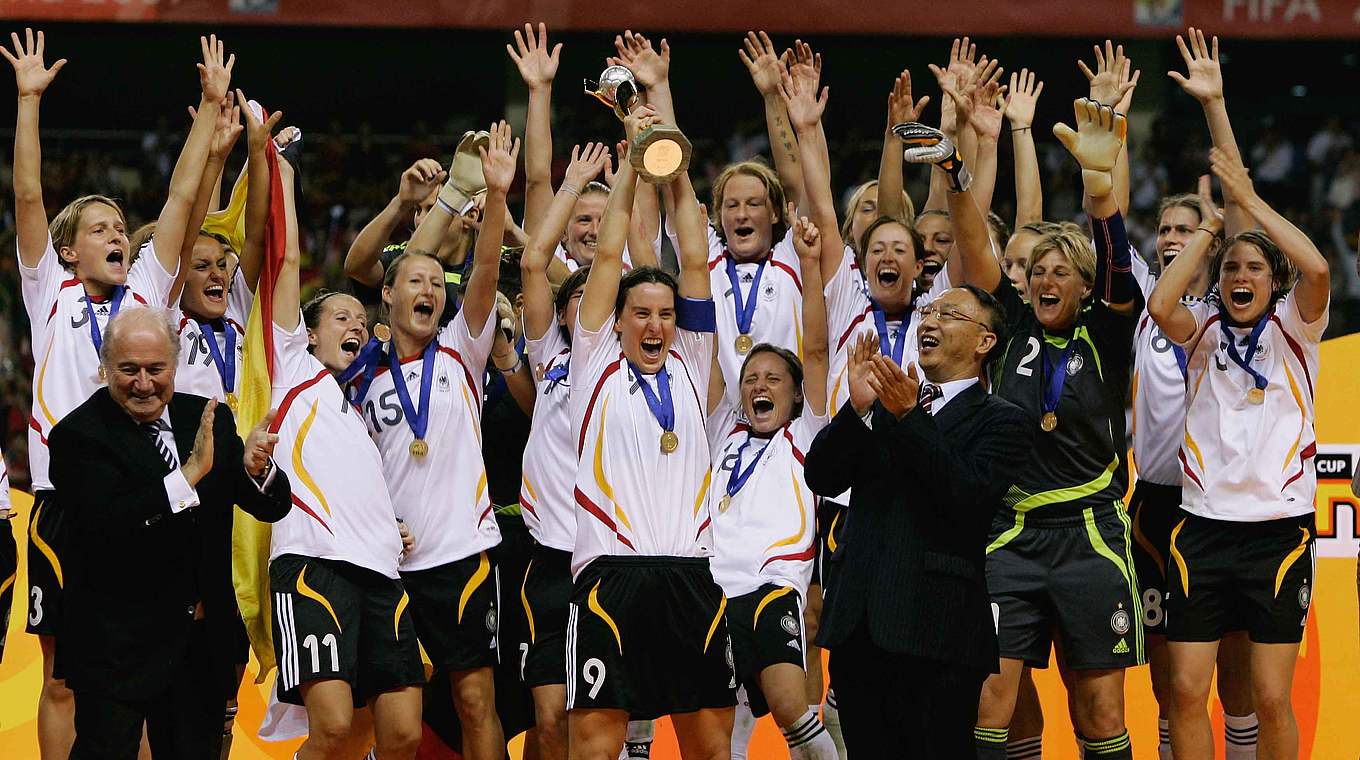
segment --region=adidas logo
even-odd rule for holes
[[[1117,654],[1126,654],[1130,651],[1125,639],[1121,638],[1119,642],[1112,648],[1112,653]]]
[[[797,639],[792,639],[787,642],[787,646],[797,651],[802,651]]]

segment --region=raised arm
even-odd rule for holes
[[[39,116],[41,96],[67,61],[63,57],[49,68],[44,64],[45,34],[40,30],[35,36],[32,28],[26,28],[23,42],[17,33],[11,33],[14,52],[0,45],[0,51],[14,68],[18,94],[13,169],[17,246],[21,265],[30,268],[37,267],[46,250],[49,224],[43,201],[41,179],[41,155],[39,131]]]
[[[525,194],[524,227],[527,234],[533,235],[554,197],[551,182],[552,143],[551,128],[551,106],[552,84],[559,65],[562,44],[558,43],[549,50],[545,23],[540,23],[536,35],[532,25],[525,23],[523,35],[519,30],[514,31],[515,46],[506,45],[507,52],[519,71],[529,93],[524,142],[525,160]]]
[[[894,86],[888,97],[887,122],[884,135],[878,175],[878,211],[880,216],[887,216],[906,221],[907,210],[903,204],[904,178],[902,154],[903,146],[901,140],[891,131],[895,123],[919,122],[925,107],[930,101],[930,96],[923,96],[918,100],[913,101],[912,82],[910,72],[904,69],[894,82]],[[824,226],[824,222],[818,219],[819,226]],[[828,279],[823,271],[823,280]],[[805,177],[805,183],[812,184]]]
[[[804,217],[798,217],[791,203],[788,213],[793,222],[793,243],[800,260],[800,270],[803,282],[803,358],[804,369],[803,392],[806,409],[819,416],[827,414],[827,387],[829,355],[828,325],[823,283],[821,275],[821,261],[829,256],[843,256],[843,247],[837,243],[834,250],[828,250],[820,236],[818,226]]]
[[[643,88],[646,104],[651,105],[665,124],[677,124],[669,82],[670,50],[667,40],[661,38],[658,49],[643,35],[628,30],[614,38],[618,56],[606,59],[610,65],[622,65],[632,71],[639,85]],[[654,245],[661,232],[661,211],[657,188],[644,186],[636,190],[628,240],[628,251],[633,266],[661,266]]]
[[[829,97],[829,88],[822,88],[820,93],[808,81],[795,79],[786,73],[782,79],[780,88],[781,98],[797,135],[797,143],[802,156],[805,173],[805,206],[814,225],[821,230],[838,230],[835,204],[831,187],[831,177],[825,169],[823,158],[828,149],[820,125]],[[820,281],[829,281],[839,268],[843,251],[834,256],[829,256],[821,260]]]
[[[1223,81],[1219,57],[1218,37],[1212,37],[1211,43],[1207,43],[1202,30],[1191,27],[1187,33],[1188,41],[1178,34],[1175,39],[1187,69],[1186,76],[1172,70],[1167,74],[1180,85],[1185,92],[1195,98],[1203,109],[1213,145],[1239,162],[1244,163],[1232,129],[1225,102]],[[1238,199],[1224,187],[1225,217],[1225,232],[1231,236],[1251,228],[1251,218],[1241,206]]]
[[[1106,40],[1103,51],[1100,45],[1093,46],[1097,69],[1093,72],[1081,59],[1077,61],[1078,67],[1087,78],[1089,87],[1089,99],[1111,108],[1120,115],[1126,116],[1134,88],[1141,72],[1132,72],[1132,63],[1125,55],[1122,45],[1115,46],[1110,40]],[[1128,213],[1130,173],[1127,143],[1125,139],[1111,172],[1114,198],[1117,209],[1122,213]]]
[[[974,200],[984,217],[991,209],[997,174],[999,136],[1004,122],[1003,99],[1005,86],[999,84],[1003,69],[993,61],[984,66],[980,65],[978,69],[986,75],[986,79],[979,81],[972,90],[972,108],[969,119],[969,124],[976,138],[976,149],[973,161],[973,183],[971,188]],[[964,153],[965,162],[969,160],[968,154]]]
[[[486,207],[474,252],[473,268],[464,290],[462,308],[471,335],[480,335],[495,305],[500,268],[500,252],[508,214],[507,195],[516,173],[521,144],[519,138],[513,138],[509,124],[502,121],[492,126],[488,147],[479,147],[483,173],[486,180]]]
[[[1182,303],[1182,298],[1198,273],[1206,266],[1206,259],[1224,225],[1224,215],[1212,202],[1209,176],[1205,175],[1200,177],[1199,190],[1201,223],[1190,240],[1159,277],[1147,303],[1148,312],[1169,339],[1181,345],[1188,343],[1194,336],[1196,329],[1196,320],[1189,308]]]
[[[708,248],[707,241],[707,219],[697,198],[688,172],[682,172],[671,184],[676,203],[675,215],[680,271],[678,280],[680,296],[688,299],[705,300],[712,298],[711,285],[707,267]]]
[[[267,219],[269,215],[271,184],[270,160],[268,151],[274,151],[272,132],[282,117],[282,111],[276,111],[263,122],[258,119],[239,88],[236,92],[238,102],[247,104],[244,113],[246,124],[248,151],[246,204],[244,211],[244,242],[239,265],[245,282],[252,290],[256,289],[263,262]]]
[[[946,92],[944,85],[946,81],[956,89],[974,78],[976,64],[976,46],[966,36],[961,39],[957,38],[952,41],[950,56],[945,68],[948,78],[936,71],[937,67],[931,68],[941,86],[942,92]],[[967,124],[968,116],[957,112],[957,100],[947,97],[941,97],[941,119],[939,129],[959,146],[960,129]],[[947,209],[947,195],[950,185],[948,176],[940,171],[932,171],[928,198],[922,210]]]
[[[420,202],[440,187],[446,178],[445,170],[435,159],[425,158],[418,160],[402,173],[397,194],[388,203],[381,212],[366,224],[353,240],[344,260],[344,271],[346,276],[369,287],[381,286],[383,270],[380,260],[381,252],[400,223],[410,217]]]
[[[273,322],[280,328],[288,332],[296,330],[300,316],[300,263],[301,257],[294,192],[295,182],[293,167],[289,162],[275,154],[266,154],[271,165],[277,165],[282,190],[283,218],[285,229],[285,245],[283,261],[275,284],[273,296]]]
[[[637,181],[637,175],[630,162],[622,156],[597,234],[597,248],[578,309],[578,324],[583,330],[591,332],[599,330],[614,311],[622,270],[622,254],[627,237]],[[656,118],[656,112],[650,105],[631,112],[624,122],[627,139],[631,141],[641,129],[640,124],[649,123]]]
[[[954,234],[954,246],[948,262],[950,278],[958,282],[975,285],[990,292],[999,284],[1002,274],[998,260],[991,252],[990,238],[984,213],[975,198],[972,186],[953,179],[940,167],[942,162],[936,161],[937,168],[933,171],[946,177],[948,181],[945,197]],[[997,64],[993,61],[977,68],[971,80],[964,80],[961,90],[944,71],[932,64],[931,68],[945,93],[945,99],[952,101],[960,113],[969,109],[979,88],[986,87],[996,91]],[[963,176],[963,169],[956,169],[955,178]],[[953,160],[963,162],[955,150]]]
[[[564,233],[576,202],[585,186],[602,170],[608,154],[608,147],[602,143],[587,143],[584,147],[576,146],[572,148],[571,159],[563,180],[538,229],[531,237],[521,257],[524,335],[531,340],[538,340],[554,327],[556,314],[548,270],[556,246]]]
[[[778,89],[784,69],[768,34],[761,32],[748,32],[739,54],[763,100],[765,117],[774,165],[783,187],[786,198],[801,206],[803,182],[803,174],[794,132],[788,121]]]
[[[199,37],[204,62],[198,65],[202,95],[194,120],[171,176],[167,199],[158,218],[155,232],[152,238],[156,255],[161,265],[168,271],[177,271],[182,249],[188,234],[193,208],[205,170],[219,113],[226,101],[235,55],[226,56],[224,44],[213,35],[208,38]]]
[[[243,129],[240,120],[240,107],[235,101],[235,92],[228,92],[224,105],[219,111],[207,160],[189,217],[180,256],[181,266],[167,303],[178,303],[183,281],[200,230],[210,209],[218,205],[222,172],[226,161]],[[191,116],[197,118],[196,108],[190,107]]]
[[[1043,221],[1043,203],[1041,177],[1032,127],[1037,101],[1043,90],[1043,82],[1038,80],[1035,73],[1023,68],[1018,74],[1011,74],[1005,111],[1012,137],[1016,202],[1016,213],[1014,227],[1017,231],[1026,224]]]
[[[1212,148],[1210,153],[1211,169],[1218,178],[1226,194],[1230,192],[1247,215],[1269,236],[1285,255],[1298,273],[1298,281],[1293,287],[1300,314],[1306,322],[1312,323],[1324,316],[1328,307],[1330,291],[1330,271],[1328,261],[1306,234],[1267,204],[1255,191],[1247,170],[1239,159],[1218,148]]]

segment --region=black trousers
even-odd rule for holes
[[[848,754],[858,760],[910,758],[949,760],[976,758],[973,733],[981,689],[987,674],[980,669],[882,650],[872,640],[863,620],[849,640],[830,650],[829,672],[836,694],[842,730]]]
[[[215,760],[221,755],[226,699],[215,679],[210,678],[208,640],[203,622],[195,624],[189,660],[164,690],[148,699],[128,700],[109,693],[105,684],[74,687],[76,739],[70,755],[70,760],[137,760],[144,724],[151,751],[156,760]]]

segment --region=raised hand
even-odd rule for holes
[[[951,46],[950,56],[945,69],[952,77],[956,85],[972,79],[977,65],[976,61],[977,47],[966,36],[961,39],[955,38]]]
[[[1198,182],[1198,197],[1201,220],[1200,227],[1209,229],[1216,234],[1220,233],[1224,227],[1224,211],[1213,202],[1211,178],[1206,174],[1200,176]]]
[[[793,220],[793,243],[800,260],[817,262],[820,257],[820,232],[817,226],[806,217],[798,216],[796,206],[790,202],[787,209],[787,218]]]
[[[1114,109],[1090,99],[1079,99],[1074,102],[1074,110],[1077,127],[1076,131],[1061,122],[1053,126],[1053,133],[1081,166],[1087,194],[1094,197],[1107,194],[1113,188],[1110,173],[1115,164],[1126,134],[1127,124],[1124,116],[1115,113]]]
[[[568,187],[579,194],[589,182],[599,175],[606,165],[609,159],[609,150],[607,144],[590,142],[583,147],[579,145],[573,146],[570,163],[565,172],[563,183],[563,187]]]
[[[489,141],[486,147],[478,145],[487,191],[496,191],[502,194],[507,193],[515,177],[521,144],[519,138],[512,138],[511,128],[507,122],[501,121],[492,125],[489,131]]]
[[[269,429],[277,413],[277,409],[270,409],[262,420],[250,432],[245,440],[243,462],[246,471],[253,477],[258,478],[263,474],[279,440],[279,436]]]
[[[632,72],[637,82],[644,87],[654,87],[668,79],[670,62],[670,50],[667,40],[661,39],[659,51],[654,49],[650,41],[641,34],[626,30],[623,34],[616,36],[614,42],[618,56],[607,58],[607,64],[624,66]]]
[[[408,206],[415,206],[439,188],[446,179],[446,172],[437,160],[428,158],[418,160],[402,173],[399,185],[398,198],[401,203]]]
[[[916,407],[919,397],[920,383],[915,362],[911,363],[906,372],[892,360],[877,354],[870,359],[872,372],[867,378],[867,382],[876,394],[884,409],[900,420]]]
[[[43,31],[37,31],[36,40],[32,28],[25,28],[25,41],[21,42],[18,33],[11,33],[11,38],[14,49],[13,53],[0,44],[0,52],[14,68],[19,98],[39,97],[51,83],[57,74],[67,63],[67,59],[59,59],[49,69],[44,62],[45,40]]]
[[[235,92],[229,92],[220,106],[209,154],[211,158],[220,161],[225,161],[244,128],[240,121],[240,105],[235,101]],[[197,109],[189,105],[188,110],[191,119],[197,118]]]
[[[545,24],[540,22],[536,36],[531,24],[525,23],[523,36],[519,30],[514,31],[515,46],[506,45],[507,52],[516,65],[525,84],[531,91],[550,86],[558,69],[562,44],[558,43],[549,51]]]
[[[876,335],[869,333],[861,333],[848,349],[847,382],[850,401],[856,413],[862,416],[868,412],[877,398],[877,393],[868,382],[872,372],[872,358],[879,353],[879,342]]]
[[[829,96],[829,87],[823,87],[819,95],[814,84],[805,78],[796,79],[784,71],[778,91],[784,102],[790,122],[796,130],[813,129],[820,120],[827,104]]]
[[[988,138],[994,141],[998,139],[1002,126],[1005,102],[1003,97],[1006,86],[999,84],[1000,70],[998,69],[988,81],[973,89],[973,104],[969,122],[978,136]]]
[[[191,486],[196,486],[198,482],[210,472],[213,466],[214,450],[214,434],[215,410],[218,403],[214,398],[206,402],[191,452],[181,466],[182,473]]]
[[[250,151],[263,150],[271,140],[273,131],[281,119],[283,111],[275,111],[262,123],[256,115],[253,109],[248,106],[249,102],[243,92],[239,88],[235,90],[237,103],[248,105],[243,110],[245,119],[248,147]]]
[[[627,139],[625,143],[629,143],[653,124],[663,123],[654,106],[649,104],[637,108],[624,119],[625,133]],[[620,152],[618,157],[621,166],[626,157],[625,152]],[[625,151],[628,145],[620,145]]]
[[[1106,40],[1104,50],[1098,45],[1094,46],[1097,67],[1094,73],[1080,58],[1076,63],[1089,82],[1089,98],[1103,105],[1112,107],[1118,104],[1134,86],[1136,80],[1130,77],[1131,61],[1125,57],[1122,45],[1116,46],[1110,40]]]
[[[1012,130],[1027,128],[1032,125],[1038,99],[1042,92],[1044,83],[1037,79],[1037,74],[1023,67],[1019,73],[1012,73],[1009,82],[1009,90],[1004,111]]]
[[[975,105],[974,97],[977,90],[997,81],[1003,72],[997,60],[990,60],[984,55],[967,79],[955,80],[949,72],[933,64],[929,66],[943,92],[948,95],[953,104],[956,124],[961,125],[970,123]]]
[[[739,50],[739,57],[745,65],[758,91],[764,96],[775,96],[781,83],[783,68],[770,38],[764,31],[758,33],[749,31],[743,42],[743,49]]]
[[[893,89],[888,96],[888,128],[899,123],[919,122],[922,113],[925,107],[930,101],[930,96],[924,96],[913,102],[913,96],[911,75],[908,70],[904,70],[895,80]]]
[[[1238,158],[1214,146],[1210,151],[1210,161],[1212,173],[1219,179],[1225,194],[1244,206],[1257,197],[1254,187],[1249,175],[1249,171]]]
[[[226,56],[224,42],[218,40],[215,34],[205,38],[200,36],[200,42],[203,62],[197,65],[204,100],[208,102],[221,102],[229,91],[232,71],[235,61],[235,55]]]
[[[1184,91],[1202,104],[1223,99],[1224,95],[1222,74],[1220,65],[1218,39],[1215,35],[1211,44],[1207,44],[1202,30],[1191,27],[1187,33],[1189,44],[1181,35],[1177,35],[1176,42],[1187,68],[1187,74],[1183,75],[1175,71],[1169,71],[1168,75],[1178,83]]]
[[[814,53],[810,45],[800,40],[795,40],[793,48],[785,51],[781,58],[781,62],[785,67],[788,73],[796,80],[801,80],[811,85],[810,89],[815,92],[819,86],[822,66],[822,59],[820,53]]]

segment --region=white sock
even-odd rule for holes
[[[1042,735],[1007,742],[1006,751],[1007,760],[1040,760],[1042,756]]]
[[[625,743],[619,755],[619,760],[648,760],[655,730],[654,722],[649,720],[635,720],[628,723]]]
[[[1159,718],[1158,723],[1158,731],[1159,737],[1158,752],[1159,760],[1174,760],[1171,747],[1169,723],[1169,719],[1163,718]]]
[[[1257,756],[1257,739],[1259,724],[1254,712],[1245,716],[1235,716],[1224,713],[1225,733],[1225,760],[1255,760]]]
[[[848,755],[843,738],[835,693],[829,687],[826,692],[825,699],[821,707],[822,711],[822,722],[827,732],[832,739],[840,760],[848,760]]]
[[[751,711],[749,696],[744,686],[738,688],[731,742],[731,760],[746,760],[749,743],[756,726],[756,719]]]
[[[791,760],[838,760],[838,751],[834,742],[819,719],[815,710],[810,709],[790,727],[780,729],[789,747]]]

